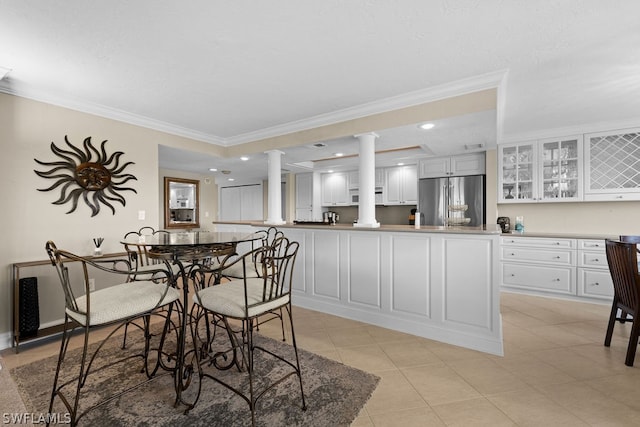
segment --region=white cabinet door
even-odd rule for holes
[[[419,165],[419,178],[425,178],[477,175],[485,174],[486,169],[485,164],[485,153],[472,153],[454,156],[430,158],[420,160]]]
[[[499,179],[499,203],[525,203],[579,201],[583,199],[582,191],[583,183],[583,169],[582,136],[573,136],[553,138],[513,144],[507,144],[499,146],[498,160]]]
[[[537,147],[536,142],[526,142],[528,143],[509,144],[499,146],[498,159],[498,169],[499,173],[498,180],[499,189],[498,193],[500,202],[516,203],[527,202],[535,202],[538,198],[536,181],[537,167]]]
[[[348,177],[347,173],[335,172],[337,173],[331,173],[323,174],[321,178],[321,182],[322,206],[346,206],[349,204],[348,189]]]
[[[386,200],[386,204],[394,205],[395,204],[417,204],[417,166],[409,165],[411,166],[399,166],[386,169],[386,190],[385,194]]]
[[[296,174],[296,209],[304,209],[311,210],[313,203],[313,175],[310,173],[303,174]]]
[[[558,138],[538,141],[539,148],[537,169],[539,201],[546,202],[582,200],[582,137],[576,137]]]
[[[357,190],[359,187],[359,171],[350,171],[352,172],[348,172],[348,188]]]
[[[420,178],[426,178],[445,177],[450,176],[450,172],[451,166],[450,157],[439,157],[437,158],[431,158],[420,160],[419,164],[420,172],[419,174]]]
[[[375,171],[375,187],[380,188],[384,188],[385,182],[385,173],[384,168],[376,168]]]
[[[478,175],[485,174],[486,169],[485,164],[485,153],[470,153],[472,154],[459,155],[451,157],[451,176],[457,176]]]
[[[585,168],[584,199],[588,201],[616,200],[640,200],[640,155],[640,128],[596,133],[585,135]]]

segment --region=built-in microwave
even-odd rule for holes
[[[383,203],[383,191],[382,187],[376,187],[375,190],[375,197],[374,201],[376,205],[382,205]],[[357,189],[353,190],[350,190],[350,204],[353,205],[358,205],[359,201],[359,193]]]

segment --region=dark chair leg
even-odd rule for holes
[[[616,319],[617,312],[618,310],[617,305],[617,301],[614,299],[609,319],[606,335],[604,345],[608,347],[610,346],[614,327]]]
[[[286,340],[285,336],[284,323],[284,319],[283,315],[282,308],[279,309],[280,313],[280,316],[282,333],[282,341],[285,342]]]
[[[302,409],[306,411],[307,408],[304,393],[303,387],[301,370],[298,351],[297,346],[295,335],[293,319],[292,314],[292,309],[290,305],[285,307],[288,314],[289,319],[291,328],[291,333],[292,345],[294,349],[296,360],[297,375],[299,379],[300,388],[302,403]]]
[[[55,397],[57,394],[57,387],[59,376],[61,366],[63,361],[66,354],[67,346],[71,336],[71,331],[68,330],[69,324],[67,317],[65,321],[63,332],[57,366],[53,384],[48,414],[53,413],[53,405]],[[49,422],[45,425],[49,426]]]
[[[626,356],[625,365],[629,366],[633,366],[640,333],[640,319],[634,317],[632,325],[632,328],[630,337]]]

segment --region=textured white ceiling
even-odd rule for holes
[[[507,140],[547,132],[551,129],[571,129],[602,123],[631,122],[640,118],[640,3],[636,0],[405,0],[303,0],[255,1],[61,0],[0,0],[0,66],[12,70],[0,85],[2,91],[145,123],[152,127],[224,145],[247,141],[267,130],[376,101],[502,70],[509,70],[501,92],[499,139]]]

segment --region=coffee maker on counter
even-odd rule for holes
[[[339,220],[339,216],[336,212],[332,211],[326,211],[324,212],[323,213],[323,222],[328,224],[335,225]]]
[[[508,217],[498,217],[497,220],[497,224],[500,225],[501,229],[503,233],[509,233],[510,231],[510,218]]]

